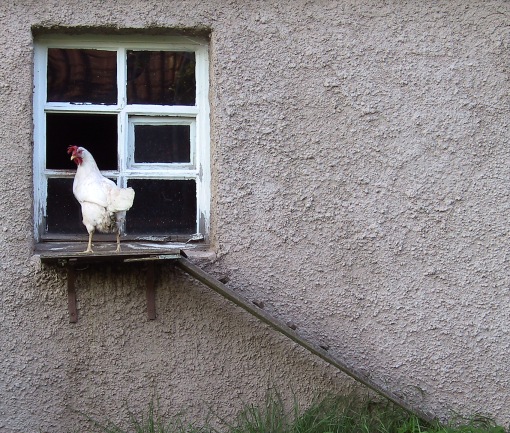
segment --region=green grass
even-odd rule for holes
[[[151,400],[148,407],[147,414],[137,418],[132,412],[128,413],[130,426],[126,429],[110,421],[100,421],[93,417],[82,413],[88,425],[86,429],[81,431],[104,433],[200,433],[205,432],[201,429],[195,428],[190,424],[186,425],[178,416],[166,421],[159,413],[158,403]]]
[[[216,417],[220,427],[200,426],[183,423],[179,416],[167,421],[160,416],[157,403],[151,402],[145,415],[138,418],[130,414],[129,428],[123,428],[109,421],[100,422],[91,417],[86,416],[88,427],[79,431],[105,433],[506,433],[505,429],[486,418],[476,417],[469,420],[458,420],[447,425],[425,423],[416,417],[389,403],[376,402],[373,400],[350,397],[323,398],[302,411],[296,401],[291,409],[286,409],[286,405],[278,393],[270,393],[262,405],[246,405],[233,422]]]

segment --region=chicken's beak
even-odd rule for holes
[[[73,154],[70,159],[71,161],[75,159],[77,157],[75,156],[77,155]]]

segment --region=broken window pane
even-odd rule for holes
[[[126,224],[126,233],[131,234],[149,234],[153,235],[174,234],[192,234],[196,232],[196,180],[166,180],[144,179],[130,179],[127,184],[135,190],[135,198],[133,206],[127,213]]]
[[[187,163],[191,162],[190,155],[190,125],[146,125],[139,124],[134,127],[134,136],[135,140],[134,157],[136,163]]]
[[[110,104],[117,104],[117,55],[115,51],[106,51],[90,49],[68,49],[48,48],[47,82],[47,101],[52,102],[64,102]]]
[[[67,153],[67,147],[74,145],[83,147],[91,152],[100,170],[117,170],[117,115],[105,114],[52,113],[46,113],[46,128],[47,134],[46,145],[46,169],[70,169],[75,168],[74,162],[70,161],[70,157]]]
[[[149,51],[131,51],[127,52],[127,98],[128,104],[186,105],[195,105],[195,54],[191,52]]]
[[[73,178],[48,178],[46,221],[46,232],[54,234],[86,233],[86,229],[82,223],[81,208],[72,191],[73,182]]]

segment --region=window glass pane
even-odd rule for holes
[[[73,179],[65,178],[56,179],[50,178],[48,181],[48,191],[46,219],[46,232],[54,234],[86,233],[86,229],[82,223],[81,210],[79,203],[74,196],[72,191]]]
[[[127,213],[126,224],[126,233],[131,234],[192,234],[196,232],[196,182],[192,180],[165,180],[143,179],[131,179],[128,183],[135,191],[136,195],[133,206]]]
[[[134,157],[137,163],[190,163],[190,125],[134,125],[135,142]]]
[[[47,82],[47,101],[52,102],[71,102],[117,104],[117,86],[116,82],[117,72],[117,66],[116,61],[117,55],[115,51],[105,51],[89,49],[67,49],[49,48],[48,53]]]
[[[71,169],[75,167],[74,162],[70,161],[70,157],[67,153],[67,146],[74,145],[83,147],[91,152],[100,170],[117,170],[117,115],[105,114],[51,113],[47,113],[46,118],[47,143],[46,150],[46,168],[51,169]]]
[[[127,51],[127,98],[128,104],[188,105],[195,105],[195,54],[191,52],[147,51]]]

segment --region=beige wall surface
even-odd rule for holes
[[[162,266],[157,275],[157,321],[146,320],[143,266],[101,266],[80,270],[77,279],[80,318],[77,324],[68,323],[65,270],[43,265],[33,253],[32,108],[34,34],[56,32],[109,34],[126,32],[157,33],[204,30],[210,33],[212,215],[209,259],[200,261],[211,274],[230,277],[228,285],[250,299],[263,299],[267,310],[283,320],[293,320],[303,336],[330,346],[330,352],[347,360],[375,380],[435,415],[486,413],[504,423],[510,422],[510,294],[508,217],[510,200],[509,91],[510,2],[502,1],[376,1],[88,0],[5,0],[0,3],[0,154],[0,432],[69,431],[79,425],[78,410],[125,421],[125,404],[136,412],[146,408],[151,396],[158,394],[164,414],[184,411],[191,420],[204,420],[210,408],[220,416],[233,416],[243,403],[261,400],[268,386],[295,392],[304,403],[320,392],[348,393],[355,383],[171,266]]]

